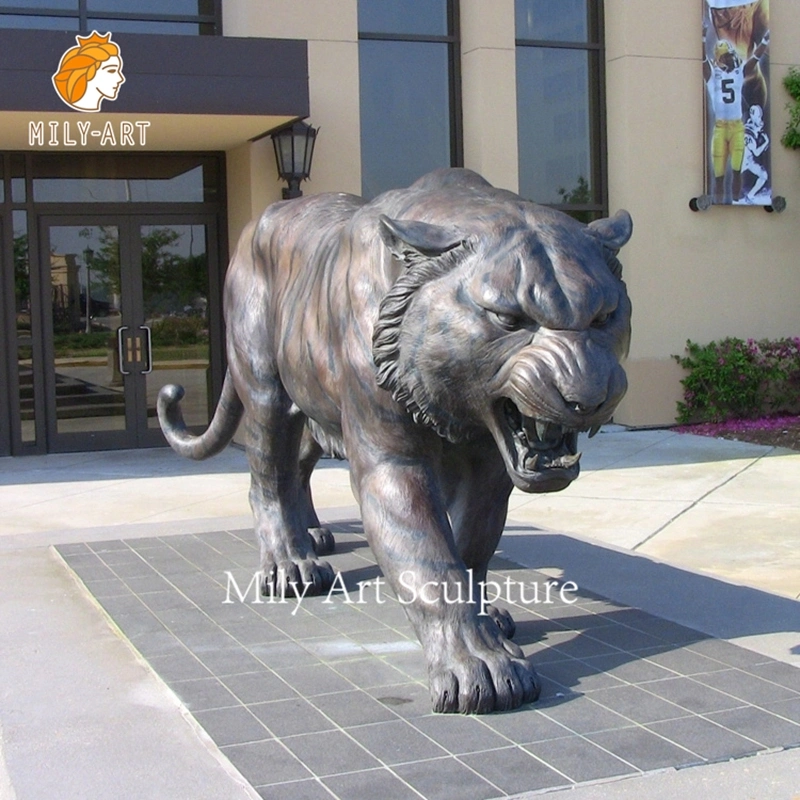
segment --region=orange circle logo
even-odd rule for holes
[[[111,40],[111,32],[101,35],[94,31],[87,37],[76,36],[77,45],[67,50],[61,58],[58,70],[52,77],[53,86],[64,103],[73,109],[84,112],[95,112],[100,111],[103,100],[115,101],[121,85],[125,80],[122,70],[122,60],[119,46]]]

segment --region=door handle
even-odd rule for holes
[[[145,325],[140,326],[140,330],[145,331],[147,347],[147,364],[146,369],[142,370],[142,374],[150,374],[153,370],[152,343],[152,335],[150,327]]]
[[[123,365],[127,362],[126,361],[123,344],[124,332],[128,330],[128,326],[121,326],[117,331],[118,356],[119,358],[119,370],[122,375],[130,375],[132,371],[124,369]]]

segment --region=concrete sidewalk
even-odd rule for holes
[[[232,447],[216,458],[196,465],[166,450],[65,455],[0,460],[0,552],[5,580],[0,585],[0,629],[3,639],[0,684],[0,798],[80,797],[227,798],[267,796],[248,785],[175,695],[132,647],[50,547],[74,543],[129,540],[250,528],[247,500],[249,477],[243,452]],[[513,495],[501,555],[543,575],[574,581],[592,592],[786,663],[800,664],[800,453],[660,431],[629,431],[609,425],[592,441],[584,441],[583,475],[560,495]],[[707,785],[730,798],[794,796],[800,785],[800,756],[797,750],[774,752],[719,765],[702,766],[570,789],[574,798],[708,796]],[[314,495],[323,520],[353,519],[354,505],[345,465],[323,460],[313,479]]]

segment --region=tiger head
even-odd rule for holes
[[[611,418],[628,385],[621,363],[629,347],[631,307],[616,253],[632,235],[632,221],[627,211],[585,225],[561,212],[531,203],[507,192],[493,189],[488,202],[466,196],[449,208],[445,223],[380,217],[379,234],[403,270],[382,303],[372,339],[378,382],[421,423],[434,428],[442,437],[455,442],[491,434],[514,484],[526,492],[554,492],[567,486],[579,475],[578,433],[593,432]]]

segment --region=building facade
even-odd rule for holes
[[[754,0],[769,10],[773,192],[787,199],[784,213],[765,213],[764,208],[719,205],[694,213],[688,202],[704,192],[705,144],[700,0],[672,0],[664,5],[635,0],[182,0],[167,5],[141,0],[47,0],[19,5],[0,1],[0,148],[3,171],[0,224],[3,300],[0,309],[0,455],[163,444],[154,414],[155,394],[165,382],[185,385],[187,422],[201,428],[209,418],[224,373],[221,288],[229,252],[246,222],[282,195],[269,134],[301,118],[319,129],[310,180],[301,185],[305,194],[341,190],[371,197],[439,166],[467,166],[499,186],[589,220],[626,207],[634,217],[635,235],[623,252],[624,274],[634,305],[632,348],[627,363],[629,390],[615,421],[636,426],[673,423],[682,374],[674,359],[688,339],[703,342],[728,336],[760,338],[800,335],[800,271],[797,266],[800,172],[799,156],[777,144],[787,119],[781,77],[800,60],[800,0]]]

